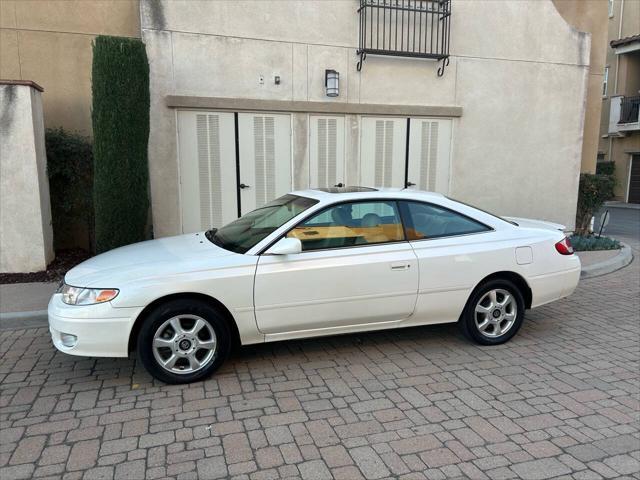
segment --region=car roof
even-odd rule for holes
[[[295,195],[311,198],[328,203],[341,202],[347,200],[358,200],[370,198],[394,198],[419,199],[428,200],[445,199],[444,195],[438,193],[418,190],[397,188],[383,188],[355,186],[347,186],[343,187],[321,188],[314,188],[290,192]]]

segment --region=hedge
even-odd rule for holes
[[[571,243],[575,251],[583,251],[606,250],[620,249],[620,241],[604,236],[599,237],[595,235],[589,235],[585,236],[579,235],[572,235],[570,238]]]
[[[68,132],[61,128],[45,130],[45,139],[51,206],[54,241],[54,249],[58,251],[64,248],[81,247],[89,250],[93,250],[93,234],[94,224],[93,201],[93,163],[92,146],[89,139],[76,133]]]
[[[596,174],[613,175],[615,171],[615,162],[611,161],[608,161],[604,162],[598,162],[596,165]]]
[[[93,103],[92,113],[94,144],[95,245],[98,253],[147,238],[147,229],[149,205],[147,148],[149,133],[149,69],[145,46],[140,40],[105,36],[98,36],[93,45],[92,85]]]

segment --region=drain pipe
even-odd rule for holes
[[[623,19],[625,0],[621,0],[621,5],[619,19],[618,39],[622,38],[622,33]],[[618,86],[619,68],[620,58],[619,54],[616,54],[616,75],[614,87],[616,89],[614,90],[616,95],[618,94]]]
[[[621,2],[620,13],[619,18],[618,39],[622,38],[622,31],[624,8],[625,0],[620,0]],[[616,68],[615,73],[614,92],[616,96],[618,93],[618,86],[619,68],[620,58],[619,54],[616,54]],[[613,138],[609,135],[609,151],[608,158],[609,156],[609,161],[613,161],[612,156],[613,142]]]

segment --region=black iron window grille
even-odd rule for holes
[[[359,48],[357,53],[360,57],[356,67],[360,71],[367,54],[433,59],[441,62],[438,68],[438,76],[442,76],[445,68],[449,63],[450,20],[451,12],[451,0],[361,0],[359,10]]]
[[[635,123],[639,121],[640,105],[640,96],[636,96],[632,97],[623,97],[621,104],[621,111],[620,120],[618,123],[622,124],[631,123]]]

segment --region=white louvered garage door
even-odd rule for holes
[[[235,219],[237,214],[235,156],[234,119],[233,113],[221,112],[178,111],[179,160],[182,227],[184,233],[194,232],[221,226]]]
[[[240,162],[240,184],[245,186],[241,191],[241,209],[243,215],[290,191],[292,187],[291,162],[291,117],[287,114],[238,113],[239,152]]]
[[[322,187],[332,187],[338,184],[345,183],[344,167],[345,155],[345,122],[344,117],[338,116],[310,115],[309,120],[309,157],[310,161],[309,168],[309,179],[311,188]]]
[[[415,184],[414,188],[422,190],[433,191],[445,194],[449,194],[450,156],[452,125],[451,120],[422,118],[410,118],[409,159],[407,181]]]
[[[406,154],[406,130],[407,122],[406,118],[382,117],[361,117],[360,167],[360,185],[375,187],[404,187]]]

